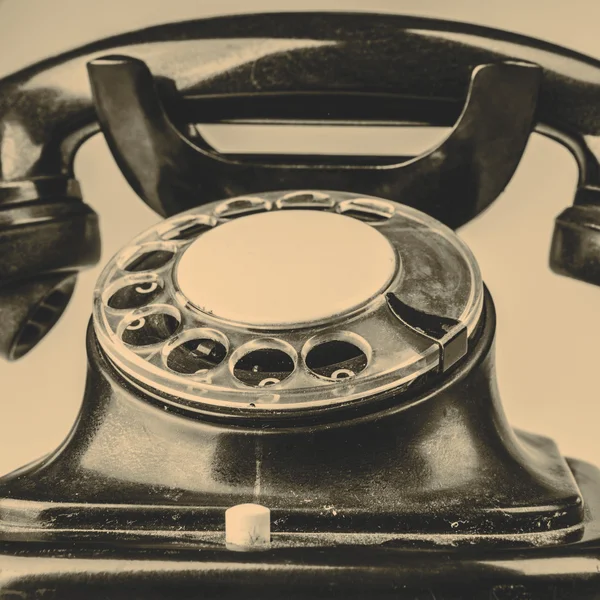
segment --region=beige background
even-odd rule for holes
[[[564,452],[600,464],[600,446],[597,434],[600,411],[598,390],[599,289],[553,275],[547,267],[547,257],[554,216],[571,203],[576,177],[575,165],[564,149],[534,135],[516,175],[506,192],[486,214],[459,231],[479,259],[483,275],[495,298],[499,316],[498,347],[498,374],[506,411],[514,425],[554,437]],[[488,25],[536,36],[589,54],[600,59],[600,42],[597,25],[600,20],[600,3],[590,0],[505,0],[501,2],[465,1],[405,1],[365,0],[289,2],[222,0],[218,2],[173,0],[0,0],[0,76],[50,55],[111,34],[162,22],[229,13],[266,10],[364,10],[434,16]],[[85,378],[84,331],[90,314],[92,289],[101,265],[83,275],[69,309],[49,337],[33,352],[17,364],[0,364],[0,475],[55,448],[67,434],[79,409]],[[101,264],[137,233],[158,220],[133,194],[113,163],[102,138],[97,136],[84,147],[75,166],[87,200],[101,216],[104,248]],[[371,147],[376,150],[381,140],[371,137]]]

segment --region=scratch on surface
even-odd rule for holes
[[[262,469],[263,449],[260,439],[257,439],[255,443],[255,470],[254,495],[254,499],[257,504],[260,497],[261,491],[261,473]]]
[[[260,90],[262,87],[256,76],[256,69],[258,64],[258,60],[254,60],[251,65],[250,78],[252,85],[256,90]]]

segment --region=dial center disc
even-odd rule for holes
[[[338,214],[318,211],[287,210],[242,217],[219,226],[203,234],[187,248],[178,264],[175,277],[179,289],[195,307],[216,317],[252,326],[278,328],[320,322],[341,314],[347,314],[365,304],[385,289],[396,273],[398,264],[396,254],[388,239],[373,227],[350,217]]]

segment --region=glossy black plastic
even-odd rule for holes
[[[490,204],[504,189],[516,169],[532,128],[541,73],[537,67],[523,63],[506,63],[476,67],[473,72],[463,111],[447,139],[423,155],[405,162],[400,159],[383,161],[373,157],[361,162],[355,158],[351,163],[346,157],[302,156],[270,157],[227,157],[217,152],[197,133],[192,143],[179,131],[167,115],[151,73],[144,62],[130,58],[109,56],[92,61],[88,66],[96,108],[103,132],[118,164],[135,191],[153,208],[162,214],[169,215],[180,210],[226,197],[283,189],[350,189],[356,192],[387,198],[415,206],[453,227],[463,224]],[[343,95],[337,101],[345,102]]]
[[[77,539],[80,528],[97,530],[99,539],[111,529],[144,530],[151,520],[156,534],[178,538],[179,532],[219,530],[225,508],[252,500],[271,507],[276,532],[306,532],[400,533],[413,537],[425,534],[490,535],[509,536],[504,540],[512,545],[511,534],[541,534],[539,544],[550,534],[577,538],[583,517],[581,497],[562,458],[548,439],[522,434],[515,438],[503,415],[493,376],[494,311],[488,296],[484,331],[461,366],[427,385],[426,392],[376,398],[353,405],[269,415],[241,408],[237,417],[223,417],[200,402],[183,416],[170,414],[171,406],[150,391],[135,391],[103,356],[91,328],[89,332],[89,376],[83,408],[74,431],[58,453],[0,482],[3,537],[20,539],[19,527],[28,526],[26,539]]]
[[[583,591],[598,580],[600,476],[592,466],[563,460],[549,439],[521,432],[513,433],[502,412],[494,378],[493,344],[495,323],[492,301],[487,295],[484,324],[464,361],[419,392],[378,398],[336,410],[334,416],[318,411],[272,422],[243,411],[234,421],[198,411],[175,412],[157,395],[134,388],[106,361],[90,328],[88,335],[89,371],[83,409],[69,438],[54,454],[3,479],[0,485],[0,554],[13,575],[9,589],[28,590],[36,583],[74,595],[87,580],[118,598],[130,593],[131,586],[158,586],[157,599],[187,589],[185,570],[206,597],[227,579],[226,594],[240,593],[260,580],[265,597],[275,597],[287,585],[291,598],[347,590],[343,582],[354,581],[369,598],[440,588],[440,596],[455,588],[464,593],[467,575],[469,595],[502,587],[551,588],[558,584]],[[271,507],[273,539],[270,551],[241,555],[224,549],[224,510],[233,504],[251,501]],[[41,547],[53,558],[41,558]],[[552,573],[561,568],[559,582]]]
[[[100,256],[100,238],[96,214],[79,199],[50,196],[42,200],[0,203],[0,308],[2,325],[0,332],[0,356],[13,360],[23,356],[40,341],[58,320],[69,302],[79,271],[96,263]]]
[[[84,64],[109,54],[129,56],[144,61],[155,76],[166,82],[165,88],[175,87],[185,100],[176,103],[175,120],[194,123],[199,117],[211,121],[236,118],[238,110],[242,119],[290,117],[290,106],[301,109],[292,117],[329,119],[320,99],[290,103],[290,94],[326,94],[338,106],[346,93],[353,106],[338,108],[341,118],[377,120],[382,117],[451,126],[462,108],[471,73],[479,65],[522,60],[542,67],[543,74],[536,118],[538,130],[570,146],[579,159],[585,184],[598,183],[598,165],[591,142],[600,132],[600,116],[596,101],[600,80],[600,63],[588,57],[541,41],[501,31],[459,23],[391,15],[332,13],[280,13],[232,16],[166,25],[110,38],[48,60],[3,79],[0,85],[0,119],[10,120],[14,127],[2,135],[20,139],[21,153],[1,156],[3,181],[71,174],[73,155],[81,141],[98,130]],[[373,113],[371,101],[383,100],[386,107],[382,113]],[[199,70],[197,65],[210,63],[211,68]]]
[[[575,205],[566,209],[556,219],[550,258],[550,265],[555,272],[564,275],[589,283],[600,286],[600,189],[595,188],[580,189],[576,197]]]
[[[79,196],[73,172],[74,156],[82,143],[102,127],[117,160],[134,189],[155,211],[168,216],[197,204],[229,196],[286,187],[345,189],[395,199],[414,206],[457,228],[482,212],[504,189],[516,167],[532,128],[568,146],[580,165],[580,189],[592,189],[600,184],[598,159],[600,63],[577,53],[524,37],[470,25],[391,15],[331,13],[285,13],[233,16],[167,25],[113,37],[41,62],[0,80],[0,226],[10,229],[9,237],[40,238],[37,248],[52,249],[55,238],[44,246],[45,232],[37,233],[37,213],[52,204],[60,212]],[[418,159],[370,157],[343,158],[255,156],[220,155],[207,145],[193,125],[201,122],[377,123],[455,126],[447,141]],[[62,248],[72,248],[70,272],[97,261],[100,240],[92,211],[89,217],[82,233],[87,249],[68,239],[80,222],[65,223]],[[564,256],[558,272],[593,281]],[[14,229],[15,210],[35,229]],[[2,343],[1,354],[14,358],[10,340]],[[576,244],[570,243],[552,255],[577,252]],[[9,264],[20,261],[10,248],[3,255]],[[21,324],[7,338],[16,339],[27,324]]]

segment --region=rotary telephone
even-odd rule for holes
[[[96,214],[83,200],[73,173],[74,155],[85,140],[100,131],[132,189],[165,220],[139,235],[107,263],[96,286],[87,338],[88,378],[80,416],[60,449],[0,480],[0,598],[194,598],[231,597],[516,598],[593,598],[600,593],[600,472],[590,464],[562,457],[552,439],[511,429],[503,413],[494,375],[495,310],[472,253],[453,231],[483,212],[501,193],[513,175],[533,130],[565,145],[577,160],[580,175],[574,203],[557,217],[549,260],[554,272],[600,285],[600,105],[600,63],[574,52],[518,35],[457,23],[376,14],[290,13],[231,16],[165,25],[106,39],[40,63],[0,80],[0,353],[8,360],[20,359],[50,331],[69,301],[79,272],[99,261],[100,242]],[[329,123],[389,123],[453,127],[444,141],[418,157],[223,154],[206,141],[195,123]]]

